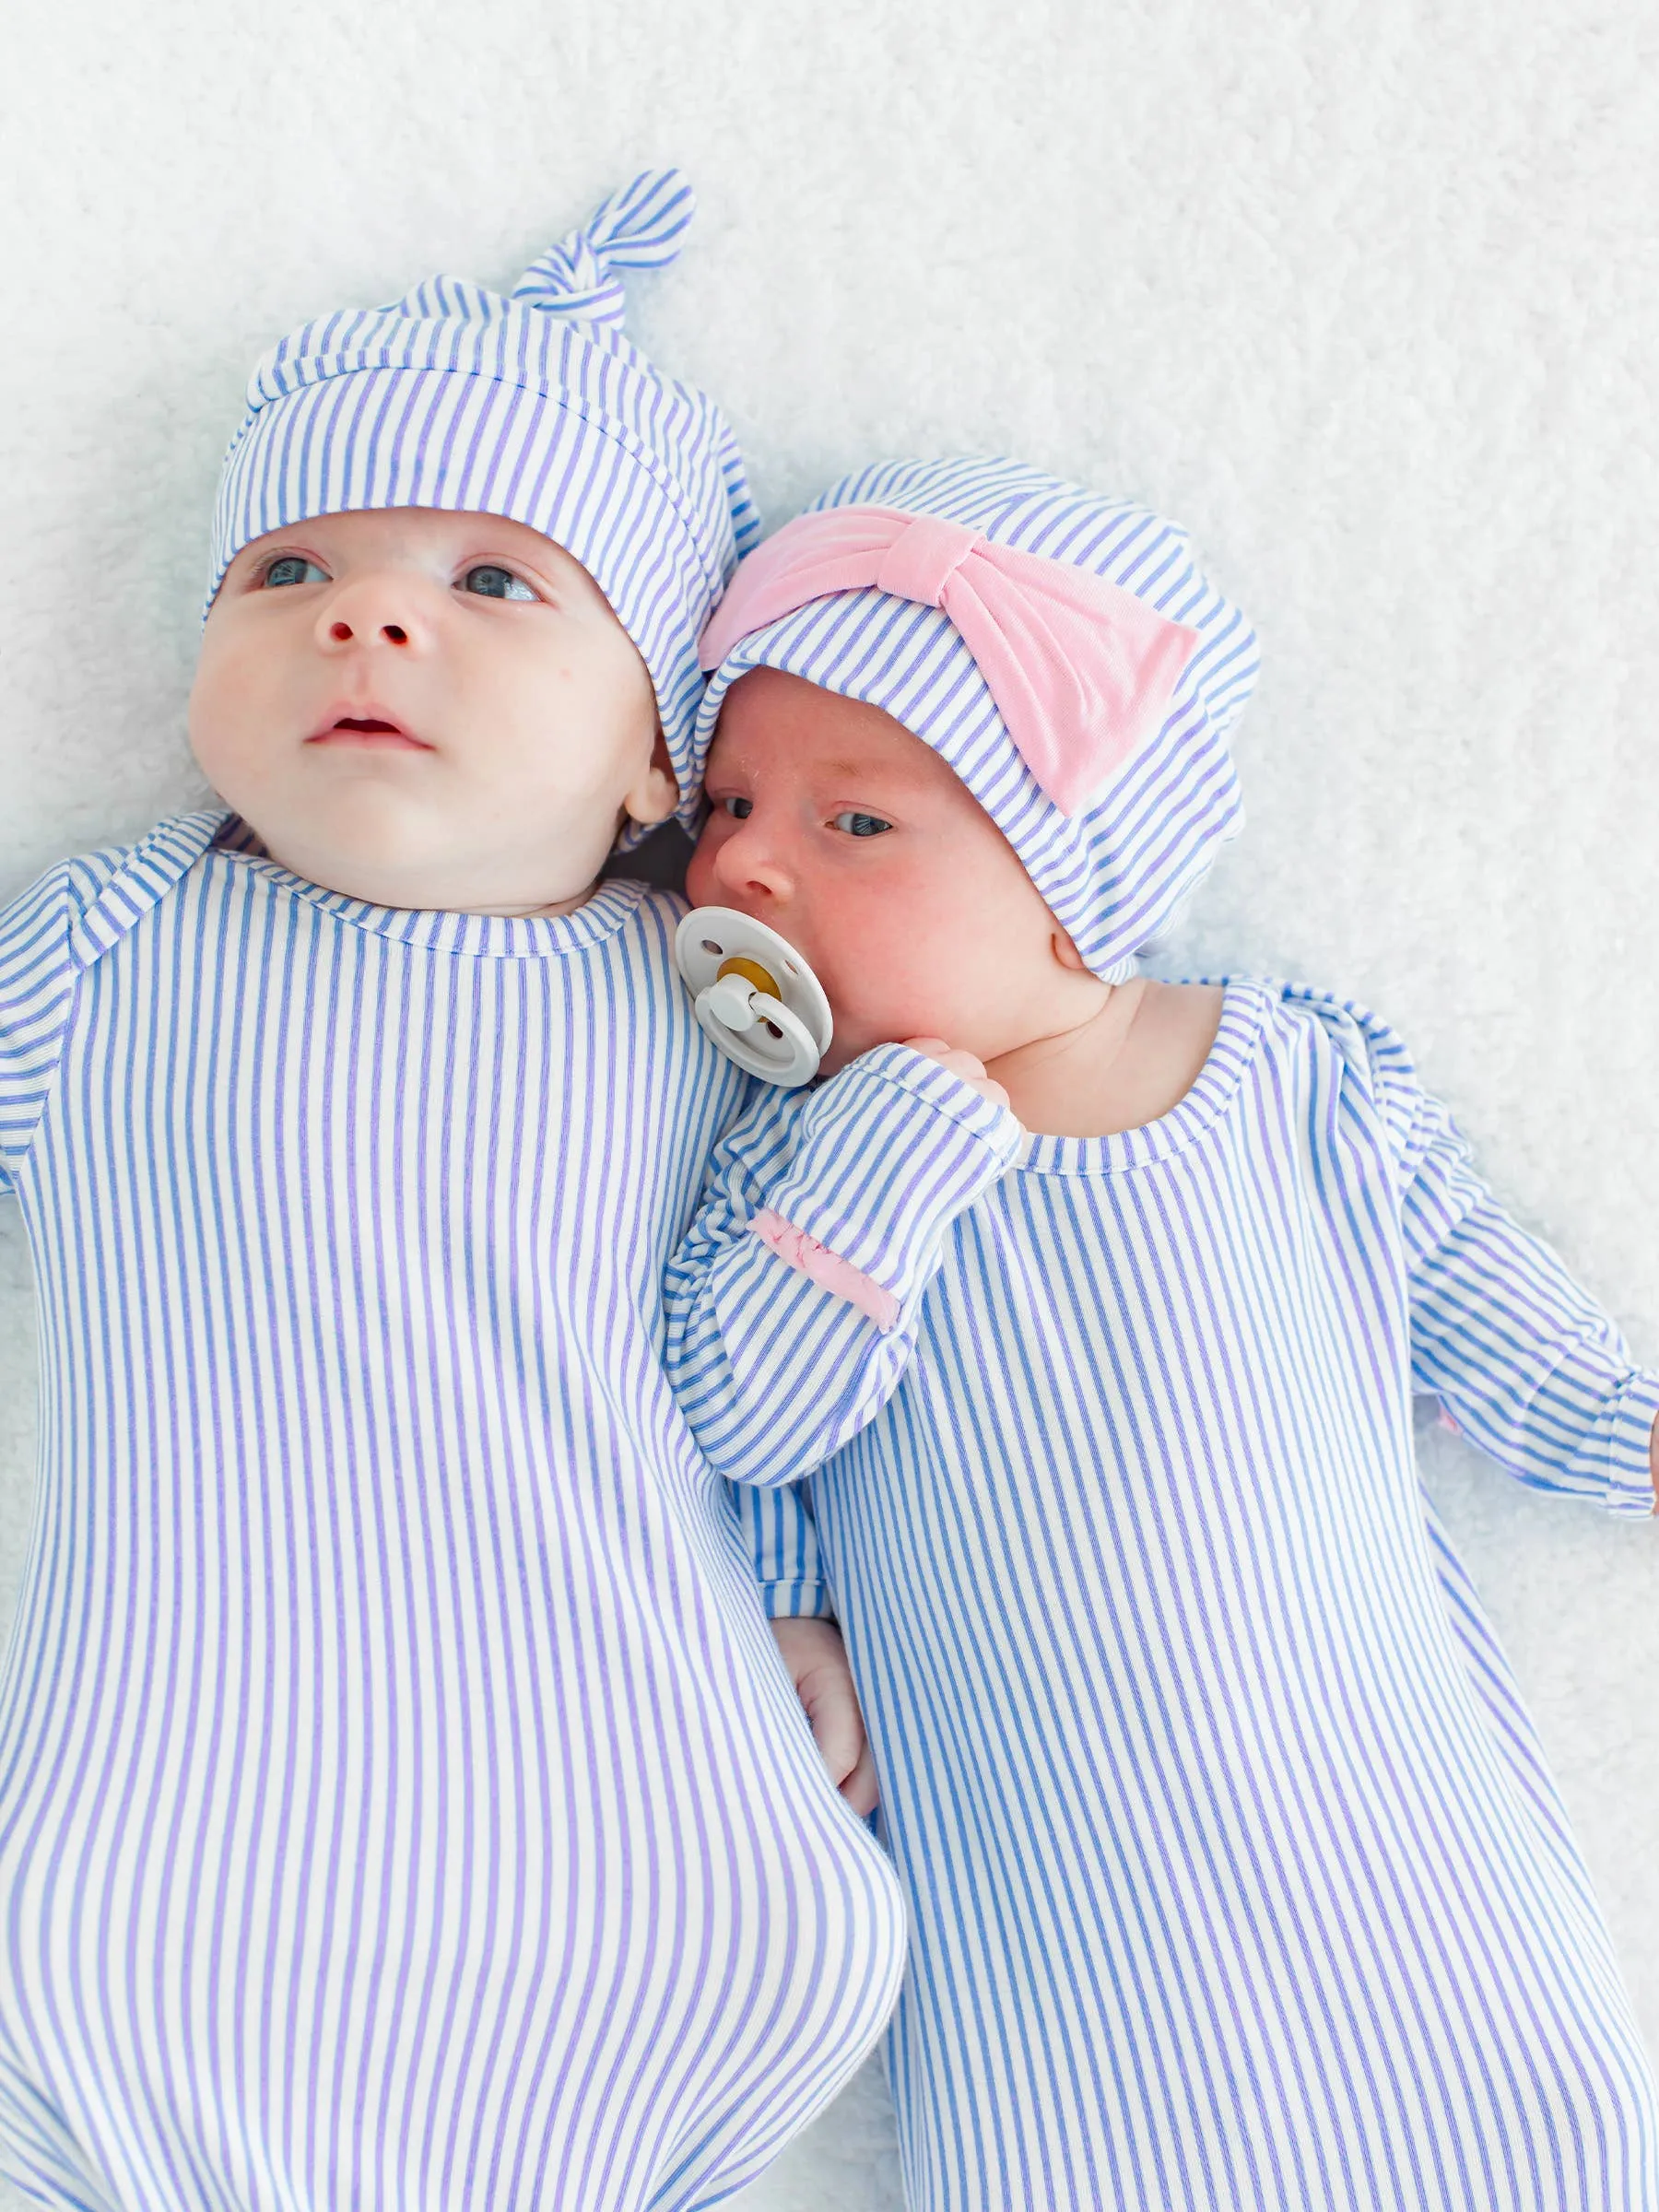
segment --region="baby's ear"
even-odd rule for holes
[[[680,795],[665,739],[659,726],[648,766],[624,797],[624,807],[629,818],[644,827],[665,822],[677,808]]]
[[[1077,951],[1068,934],[1057,928],[1051,934],[1051,946],[1056,963],[1064,969],[1076,972],[1087,972],[1087,964]]]

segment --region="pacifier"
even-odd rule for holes
[[[747,1072],[788,1088],[803,1086],[814,1077],[833,1034],[830,1009],[821,985],[801,956],[777,932],[735,910],[710,906],[693,909],[679,924],[674,947],[679,972],[693,996],[696,1017],[701,1029],[728,1057]]]

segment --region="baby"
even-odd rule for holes
[[[812,1469],[817,1531],[877,1752],[885,1824],[912,1911],[913,1960],[889,2047],[910,2203],[928,2208],[1636,2210],[1659,2206],[1655,2090],[1583,1864],[1497,1639],[1415,1479],[1411,1394],[1428,1393],[1518,1479],[1640,1516],[1653,1510],[1659,1376],[1638,1371],[1608,1319],[1494,1203],[1397,1038],[1376,1018],[1321,992],[1253,981],[1171,986],[1136,975],[1133,954],[1162,931],[1240,818],[1225,733],[1253,687],[1255,640],[1166,523],[1004,462],[884,465],[845,480],[744,563],[706,638],[709,819],[690,873],[694,900],[744,910],[799,947],[828,990],[836,1030],[818,1088],[764,1096],[722,1144],[703,1213],[670,1271],[672,1371],[698,1441],[728,1476],[768,1486]]]
[[[677,904],[634,881],[596,882],[609,848],[689,798],[699,632],[754,522],[724,421],[701,394],[660,375],[622,336],[620,269],[672,260],[690,195],[665,171],[641,178],[529,271],[510,299],[437,278],[390,308],[308,324],[259,368],[224,474],[191,741],[225,803],[53,871],[0,917],[0,1187],[19,1199],[38,1268],[44,1364],[41,1502],[0,1707],[0,2171],[48,2205],[140,2212],[458,2206],[615,2212],[708,2205],[735,2190],[848,2077],[897,1994],[903,1914],[890,1869],[818,1766],[771,1644],[726,1494],[695,1451],[660,1370],[662,1269],[690,1219],[706,1156],[745,1089],[695,1028],[670,957]]]

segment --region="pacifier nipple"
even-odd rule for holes
[[[747,1071],[790,1088],[805,1085],[816,1074],[833,1031],[830,1008],[820,984],[800,955],[774,931],[735,910],[707,907],[695,909],[682,920],[676,936],[676,961],[692,996],[699,1024],[727,1056]]]

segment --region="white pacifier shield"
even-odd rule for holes
[[[822,986],[800,955],[776,932],[735,910],[701,906],[687,914],[677,928],[675,950],[680,973],[691,994],[699,1025],[731,1059],[747,1071],[786,1088],[801,1087],[816,1075],[832,1034],[831,1014]]]

